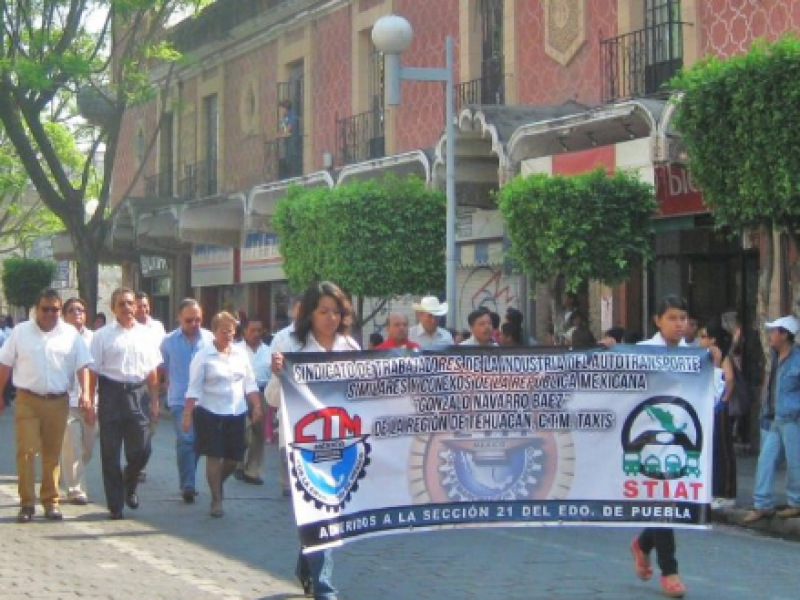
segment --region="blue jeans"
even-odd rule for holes
[[[335,600],[337,592],[332,583],[333,567],[333,557],[331,549],[324,550],[305,554],[300,553],[297,563],[296,572],[297,577],[302,581],[309,579],[313,587],[314,600]]]
[[[762,424],[761,437],[761,449],[757,466],[756,473],[754,496],[754,504],[756,509],[766,510],[774,508],[775,502],[773,491],[775,476],[781,461],[782,454],[785,454],[787,466],[787,475],[786,494],[789,506],[800,507],[800,420],[795,418],[787,419],[776,417],[769,429],[764,429]]]
[[[194,450],[194,430],[192,426],[188,432],[184,432],[182,428],[184,405],[171,405],[169,406],[176,437],[176,448],[177,464],[181,490],[191,489],[196,490],[195,479],[197,460]]]

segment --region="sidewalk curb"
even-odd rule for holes
[[[716,510],[711,512],[711,522],[735,526],[767,535],[787,539],[794,541],[800,541],[800,518],[782,519],[776,516],[766,518],[751,524],[744,524],[743,520],[749,510],[737,507],[723,510]]]

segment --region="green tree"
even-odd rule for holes
[[[116,161],[123,115],[129,105],[152,98],[155,87],[146,74],[146,66],[157,60],[175,61],[178,56],[161,40],[164,26],[176,11],[199,7],[203,0],[111,0],[104,2],[93,0],[37,0],[33,2],[0,2],[2,25],[0,29],[0,120],[19,160],[42,201],[59,219],[70,234],[78,256],[77,271],[80,292],[93,309],[97,298],[98,268],[105,239],[110,229],[114,208],[109,206],[111,177]],[[77,168],[60,154],[50,123],[72,122],[71,135],[76,137],[83,152]],[[95,98],[94,106],[100,108],[92,120],[93,125],[75,126],[71,111],[79,93]],[[98,199],[98,208],[90,219],[85,218],[84,204],[91,198]],[[102,165],[95,182],[93,175],[100,150],[103,156]]]
[[[286,273],[292,288],[299,291],[315,280],[332,280],[359,299],[358,313],[362,324],[372,319],[374,313],[362,319],[364,297],[377,298],[385,301],[396,295],[437,293],[444,287],[445,271],[444,248],[446,211],[444,195],[426,188],[421,179],[410,177],[405,179],[386,178],[379,181],[357,182],[333,189],[314,189],[292,188],[286,197],[278,203],[274,223],[278,235]]]
[[[16,257],[11,257],[3,261],[2,283],[7,301],[12,305],[25,308],[26,314],[35,303],[36,297],[41,290],[50,286],[55,274],[56,264],[51,261],[28,259]]]
[[[640,181],[635,174],[619,172],[610,177],[599,169],[593,172],[572,176],[536,174],[526,178],[518,177],[502,188],[498,195],[500,208],[511,243],[509,254],[519,265],[524,273],[535,281],[548,284],[551,302],[551,313],[556,335],[560,334],[559,327],[563,322],[561,303],[562,286],[566,291],[576,291],[584,281],[595,280],[610,285],[618,284],[628,278],[632,265],[651,256],[651,219],[657,206],[651,186]]]
[[[800,220],[800,141],[796,133],[800,128],[800,39],[791,35],[772,43],[758,41],[745,53],[725,59],[711,56],[697,63],[677,77],[674,83],[682,92],[678,100],[676,123],[689,157],[689,167],[694,182],[700,188],[718,226],[727,226],[737,233],[744,228],[759,228],[763,254],[758,297],[758,317],[763,324],[769,306],[774,257],[773,232],[777,230],[797,240]],[[800,284],[795,283],[794,296],[796,314],[800,301]],[[798,275],[798,262],[795,258],[791,267]]]

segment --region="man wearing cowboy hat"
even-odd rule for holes
[[[447,330],[439,327],[439,317],[446,315],[448,311],[448,303],[442,303],[434,296],[422,297],[421,302],[411,305],[417,314],[419,323],[410,330],[409,339],[419,345],[422,350],[432,350],[439,349],[454,343],[452,336]]]

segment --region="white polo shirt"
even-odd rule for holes
[[[247,409],[246,394],[259,391],[246,350],[237,344],[231,345],[229,354],[222,353],[211,343],[199,349],[192,360],[190,367],[189,384],[186,394],[186,398],[196,399],[197,405],[217,415],[242,415]]]
[[[75,374],[77,370],[91,364],[92,357],[85,343],[75,328],[59,319],[54,329],[48,332],[42,331],[34,319],[19,324],[12,331],[0,350],[0,362],[13,369],[12,381],[15,386],[41,395],[62,393],[70,391],[76,382]]]
[[[152,333],[149,329],[135,321],[131,328],[125,328],[113,319],[105,326],[95,332],[91,344],[91,353],[94,359],[92,368],[97,374],[119,382],[130,383],[140,383],[161,364],[162,360],[159,345],[155,344]]]

